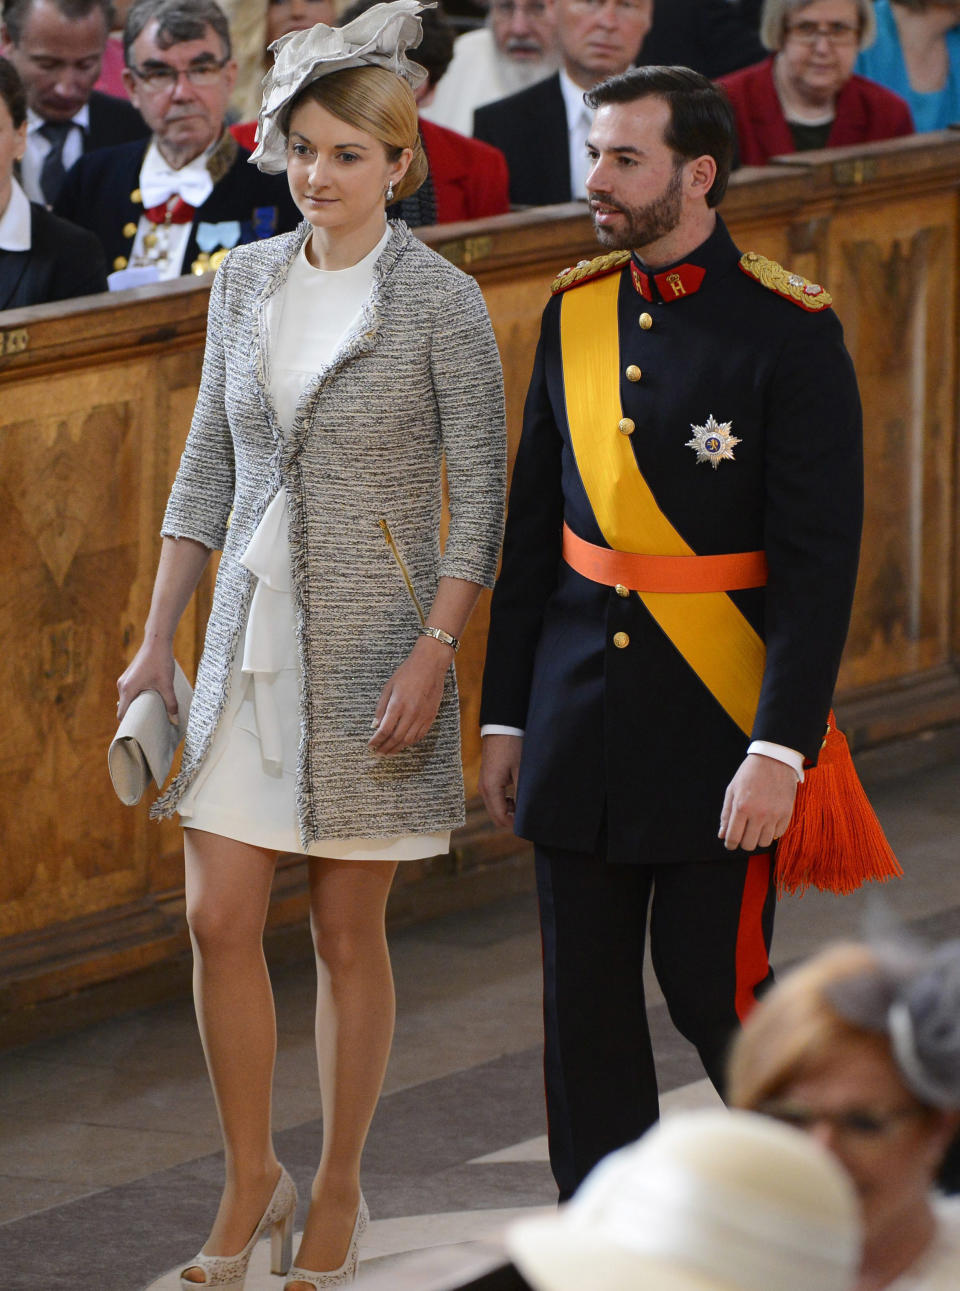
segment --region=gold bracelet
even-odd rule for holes
[[[451,647],[455,653],[459,651],[460,647],[460,642],[458,638],[437,627],[427,626],[421,626],[419,629],[419,634],[433,638]]]

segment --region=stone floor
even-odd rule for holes
[[[80,1285],[97,1291],[168,1291],[179,1286],[174,1270],[201,1245],[216,1204],[222,1167],[213,1107],[188,1000],[123,1015],[65,1036],[0,1054],[0,1286],[5,1291],[73,1291]],[[554,1192],[546,1161],[540,1065],[539,945],[533,897],[523,896],[397,933],[392,940],[398,991],[397,1035],[383,1099],[371,1132],[363,1181],[374,1219],[364,1244],[364,1267],[378,1276],[405,1252],[485,1239],[516,1213],[552,1204]],[[860,763],[874,803],[907,873],[904,880],[844,899],[811,894],[781,904],[774,957],[780,967],[835,936],[856,933],[878,900],[902,922],[932,939],[960,935],[960,804],[956,750],[919,742],[894,758],[878,756]],[[278,1149],[305,1194],[321,1141],[312,1036],[312,970],[305,965],[275,975],[280,1041],[275,1100]],[[693,1053],[671,1030],[654,980],[648,989],[658,1063],[667,1107],[713,1100]],[[268,1275],[266,1243],[257,1250],[247,1283],[249,1291],[279,1290],[281,1283]]]

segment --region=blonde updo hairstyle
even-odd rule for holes
[[[420,139],[417,106],[413,91],[405,80],[389,69],[373,65],[338,70],[309,82],[292,101],[285,111],[281,123],[284,136],[288,136],[292,117],[298,107],[305,102],[315,102],[340,120],[375,137],[384,144],[388,161],[396,161],[404,148],[411,148],[413,156],[405,175],[395,187],[393,200],[397,201],[416,192],[427,178],[428,164]]]
[[[837,1050],[850,1041],[873,1052],[879,1062],[897,1070],[887,1033],[877,1033],[844,1019],[830,1001],[829,990],[839,982],[874,972],[878,962],[870,946],[848,943],[828,948],[781,979],[752,1010],[732,1048],[727,1071],[727,1095],[730,1105],[751,1111],[780,1096],[790,1084],[829,1068],[836,1060]]]

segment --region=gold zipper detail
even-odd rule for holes
[[[415,607],[422,627],[426,625],[426,619],[411,579],[398,547],[391,533],[386,518],[380,518],[378,522],[384,536],[386,543],[394,558],[402,575],[408,591]]]

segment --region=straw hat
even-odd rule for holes
[[[859,1263],[860,1247],[858,1208],[853,1188],[838,1165],[815,1140],[768,1118],[745,1112],[707,1111],[674,1115],[659,1124],[637,1143],[612,1154],[596,1167],[571,1201],[554,1215],[520,1222],[507,1231],[507,1246],[518,1268],[538,1291],[780,1291],[851,1291]]]

